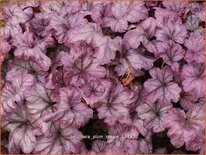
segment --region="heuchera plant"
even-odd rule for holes
[[[195,153],[204,154],[205,112],[205,38],[204,34],[205,22],[205,2],[186,1],[182,2],[141,1],[123,1],[111,2],[107,1],[65,2],[56,1],[48,2],[29,1],[16,4],[6,4],[2,7],[0,32],[1,36],[0,58],[1,70],[1,147],[2,153],[17,154],[101,154],[124,154],[175,153]]]

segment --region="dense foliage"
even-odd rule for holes
[[[1,99],[2,129],[2,149],[3,153],[48,154],[61,154],[82,153],[95,154],[102,153],[106,154],[125,153],[129,154],[140,153],[146,154],[151,153],[204,153],[204,138],[205,122],[204,118],[205,90],[205,51],[204,44],[205,12],[204,8],[205,2],[142,2],[138,1],[110,2],[56,2],[34,2],[30,1],[23,3],[4,5],[1,16],[2,23],[1,30],[1,53],[0,57],[2,94]]]

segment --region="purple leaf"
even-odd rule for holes
[[[98,117],[101,119],[104,119],[104,122],[112,126],[113,125],[118,121],[119,122],[124,124],[125,123],[130,123],[127,121],[130,121],[129,114],[129,108],[132,107],[135,102],[137,98],[137,96],[135,96],[135,93],[131,91],[119,84],[113,84],[109,89],[109,91],[108,96],[104,99],[100,101],[100,105],[101,104],[97,109],[98,113]]]
[[[186,113],[183,110],[175,108],[169,110],[167,118],[165,120],[165,127],[169,129],[167,134],[170,138],[171,142],[174,146],[178,148],[184,145],[184,143],[185,143],[187,150],[191,150],[195,151],[199,149],[200,149],[201,146],[197,147],[193,147],[193,145],[199,143],[198,141],[194,141],[194,139],[198,136],[203,134],[204,132],[205,125],[204,118],[204,106],[196,106],[195,108],[191,109]],[[205,136],[201,136],[199,138],[201,139]]]
[[[88,105],[93,108],[97,107],[99,102],[106,97],[107,97],[108,93],[109,93],[109,89],[112,84],[112,82],[108,80],[102,80],[100,81],[93,81],[86,83],[81,87],[80,86],[80,91],[82,96]]]
[[[87,44],[84,42],[78,42],[78,43],[71,45],[70,54],[66,53],[62,56],[61,61],[62,65],[63,64],[65,72],[65,81],[66,83],[71,85],[80,86],[87,82],[94,80],[97,80],[102,78],[106,75],[106,71],[104,67],[100,66],[97,59],[94,56],[94,48],[92,48],[92,46]]]
[[[186,8],[188,7],[189,3],[187,2],[163,2],[164,7],[165,7],[169,10],[173,11],[179,14],[179,15],[183,14]]]
[[[144,83],[144,87],[147,93],[147,98],[146,100],[153,103],[158,100],[159,100],[159,103],[164,104],[169,104],[172,102],[170,101],[176,102],[179,100],[181,89],[176,83],[172,82],[173,78],[173,76],[172,72],[169,67],[165,67],[161,69],[157,68],[154,68],[150,70],[150,75],[153,77]]]
[[[24,93],[29,90],[34,83],[34,78],[32,75],[28,74],[26,70],[20,70],[16,71],[15,69],[8,71],[7,75],[6,79],[7,79],[5,86],[3,87],[2,94],[2,109],[3,115],[10,113],[16,110],[24,104],[24,101],[25,97]]]
[[[68,38],[67,32],[68,34],[70,30],[73,29],[80,29],[78,28],[82,27],[88,23],[87,21],[82,14],[70,14],[66,12],[60,14],[56,13],[53,13],[51,17],[50,15],[50,27],[55,30],[55,32],[54,34],[60,43],[66,42]]]
[[[37,38],[34,38],[33,34],[32,33],[27,31],[22,34],[18,34],[21,36],[19,37],[17,37],[15,41],[15,45],[17,48],[15,51],[15,56],[21,59],[27,60],[31,60],[38,64],[43,70],[47,71],[49,68],[51,64],[51,60],[45,55],[46,49],[48,46],[46,40],[44,41],[37,40]]]
[[[186,53],[184,59],[189,63],[194,61],[198,63],[204,63],[205,59],[205,55],[204,52],[205,48],[204,47],[204,43],[205,41],[204,36],[200,35],[193,35],[191,36],[187,39],[185,41],[185,45],[187,48]]]
[[[142,74],[140,70],[140,69],[144,69],[148,70],[152,68],[153,66],[154,59],[147,56],[140,50],[142,49],[139,49],[135,50],[131,49],[128,51],[123,51],[122,56],[119,61],[120,61],[120,64],[116,65],[115,70],[116,72],[117,70],[118,75],[124,75],[126,73],[131,73],[137,76],[141,76]]]
[[[16,153],[16,151],[22,149],[23,152],[27,154],[31,153],[34,148],[36,144],[36,136],[35,138],[37,128],[35,128],[36,126],[35,127],[32,121],[31,123],[31,121],[28,114],[26,110],[23,105],[23,107],[19,108],[18,111],[17,111],[6,118],[4,118],[2,123],[4,128],[8,130],[10,132],[9,137],[9,143],[8,148],[10,153]]]
[[[115,58],[116,54],[116,51],[119,50],[120,52],[120,48],[119,47],[121,43],[121,38],[119,37],[115,37],[117,38],[111,39],[110,37],[98,35],[95,38],[95,43],[94,43],[96,48],[98,49],[96,55],[97,59],[101,65],[107,64],[108,63]]]
[[[185,65],[182,70],[183,82],[182,80],[183,89],[187,92],[194,90],[196,94],[200,96],[204,96],[205,88],[205,82],[204,78],[205,78],[204,72],[204,68],[203,64],[197,65],[195,66],[191,64],[187,64],[189,65]]]
[[[109,12],[107,12],[107,13],[103,20],[104,26],[105,27],[110,27],[113,31],[118,32],[125,32],[128,28],[128,22],[135,23],[146,18],[147,16],[147,10],[145,7],[143,2],[118,2],[120,3],[115,3],[111,4],[111,7]]]
[[[145,47],[150,51],[152,52],[152,46],[154,46],[151,40],[154,36],[156,32],[156,22],[154,18],[150,17],[149,17],[140,24],[136,29],[128,31],[125,35],[124,38],[124,42],[133,48],[135,48],[134,49],[139,47],[141,42],[142,42]]]
[[[143,102],[142,104],[138,106],[136,110],[137,112],[138,117],[144,120],[144,125],[147,129],[151,130],[150,129],[155,133],[157,133],[165,130],[164,126],[164,122],[167,111],[172,108],[172,105],[170,105],[166,106],[162,104],[157,102],[155,103],[151,103]]]
[[[43,133],[47,131],[48,130],[53,130],[52,128],[52,124],[51,122],[43,123],[43,117],[44,117],[56,111],[56,100],[57,100],[56,96],[53,91],[44,87],[42,83],[36,83],[30,90],[30,91],[25,92],[26,104],[27,111],[29,114],[32,120],[38,123],[42,123],[42,131]]]
[[[156,55],[159,57],[163,58],[164,62],[169,65],[170,65],[172,70],[174,71],[178,71],[179,69],[179,63],[178,63],[184,56],[185,51],[183,49],[180,45],[173,42],[168,43],[158,42],[156,43],[157,53]]]
[[[39,154],[65,154],[76,153],[80,153],[81,141],[83,135],[82,134],[82,133],[77,130],[77,129],[69,127],[65,128],[59,128],[58,124],[56,127],[55,125],[55,132],[49,137],[41,136],[37,137],[37,143],[32,153]]]
[[[184,110],[188,110],[195,106],[197,103],[195,102],[197,102],[199,97],[198,97],[194,91],[186,92],[182,91],[180,95],[180,103]]]
[[[49,120],[53,120],[61,122],[61,126],[70,126],[80,128],[78,127],[84,126],[93,115],[93,110],[89,108],[86,104],[81,101],[81,96],[79,92],[74,88],[61,88],[60,91],[60,101],[57,105],[57,111],[50,115],[45,116],[47,117],[47,121]]]

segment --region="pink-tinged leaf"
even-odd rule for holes
[[[61,63],[63,64],[65,72],[65,80],[66,84],[68,84],[76,86],[80,86],[87,82],[94,80],[97,80],[105,77],[106,73],[106,69],[102,66],[99,65],[98,61],[94,56],[94,48],[90,45],[89,45],[84,42],[78,42],[76,43],[71,45],[70,54],[66,53],[63,55],[61,59]]]
[[[128,44],[134,49],[139,47],[141,42],[142,42],[145,47],[151,52],[154,52],[152,51],[151,50],[152,42],[150,41],[154,36],[156,32],[156,22],[154,18],[150,17],[149,17],[140,24],[136,29],[128,31],[125,35],[124,38],[124,43]]]
[[[15,5],[8,5],[5,7],[3,7],[3,15],[5,19],[6,17],[6,19],[11,21],[12,24],[17,25],[15,24],[20,24],[21,22],[21,24],[25,23],[30,19],[31,19],[33,15],[33,11],[32,8],[28,8],[30,7],[23,9],[17,4],[13,4]]]
[[[123,124],[129,123],[130,120],[131,122],[129,115],[129,107],[132,107],[137,99],[135,92],[133,92],[124,87],[120,84],[113,84],[109,89],[109,91],[108,96],[100,101],[100,105],[101,104],[97,109],[98,113],[98,117],[101,119],[104,119],[104,122],[112,126],[113,125],[117,122],[119,122]]]
[[[178,148],[184,145],[185,142],[185,144],[187,149],[195,151],[198,148],[194,147],[190,147],[191,143],[194,143],[191,145],[197,145],[198,141],[194,141],[194,137],[195,138],[204,132],[205,127],[204,114],[204,106],[197,106],[192,109],[191,109],[186,113],[182,110],[181,109],[173,108],[168,111],[168,115],[166,119],[165,120],[165,127],[169,129],[167,134],[170,138],[171,142],[174,146]],[[204,138],[204,136],[201,136],[200,139]]]
[[[172,105],[164,106],[166,105],[156,102],[157,103],[153,103],[141,102],[143,103],[136,108],[136,109],[138,117],[144,120],[144,126],[149,130],[151,130],[156,133],[160,132],[165,130],[164,126],[164,122],[167,111],[172,108]]]
[[[185,24],[187,29],[188,30],[193,31],[197,31],[199,28],[199,20],[196,16],[192,15],[191,15],[187,17],[187,20]]]
[[[154,7],[158,5],[158,2],[156,1],[145,1],[145,5],[149,7]]]
[[[8,145],[9,153],[16,153],[16,151],[21,149],[25,154],[27,154],[31,153],[36,144],[36,139],[35,134],[36,136],[35,130],[38,128],[35,128],[34,123],[30,121],[29,116],[27,112],[24,107],[19,108],[16,112],[5,118],[4,118],[2,123],[4,128],[10,132],[9,135],[9,143]]]
[[[123,139],[137,139],[139,136],[140,133],[142,136],[146,136],[147,132],[147,130],[143,124],[143,120],[139,118],[138,119],[136,115],[134,115],[131,120],[130,123],[127,124],[123,124],[119,123],[115,124],[115,126],[110,127],[109,130],[109,135],[114,135],[112,136],[121,135],[120,138]]]
[[[179,14],[179,15],[183,14],[186,8],[188,7],[189,3],[187,2],[163,2],[164,7],[165,7],[169,10],[173,11]]]
[[[157,68],[154,68],[150,70],[150,75],[153,77],[144,83],[144,87],[147,93],[146,101],[154,103],[155,101],[159,100],[159,103],[164,104],[170,104],[173,100],[173,102],[177,102],[179,100],[181,89],[176,83],[172,82],[173,78],[173,74],[170,68],[166,66],[167,67],[165,67],[161,69]]]
[[[121,38],[119,37],[115,37],[117,38],[111,39],[111,38],[107,36],[97,35],[95,38],[94,46],[98,49],[96,55],[97,58],[100,64],[103,65],[108,63],[115,58],[116,54],[117,49],[118,50],[120,51]]]
[[[60,69],[59,67],[57,71],[57,69],[52,72],[45,80],[46,80],[45,83],[46,88],[52,89],[56,89],[57,90],[67,85],[65,84],[64,79],[64,71],[62,66]]]
[[[32,75],[33,75],[36,80],[37,81],[41,81],[42,79],[42,77],[47,76],[48,73],[47,72],[42,70],[43,69],[39,67],[39,65],[31,61],[23,60],[13,59],[9,61],[9,63],[8,68],[13,70],[17,72],[18,71],[24,69],[22,70],[27,70],[27,72]]]
[[[59,126],[55,126],[55,132],[49,137],[41,136],[37,137],[37,143],[32,153],[39,154],[67,154],[76,153],[80,153],[80,150],[82,143],[81,141],[83,136],[81,132],[80,133],[77,129],[69,127],[65,128],[59,128]]]
[[[38,35],[44,37],[48,35],[51,31],[51,28],[49,26],[49,20],[46,15],[47,14],[41,13],[37,14],[36,15],[35,13],[34,18],[31,19],[30,23],[32,27],[37,34]]]
[[[200,150],[204,148],[204,139],[201,137],[204,137],[204,132],[200,133],[198,134],[200,135],[198,135],[194,138],[189,141],[187,147],[186,145],[186,150],[191,151],[195,151]]]
[[[62,10],[61,12],[66,13],[64,12],[68,12],[70,14],[76,13],[80,11],[81,11],[82,7],[82,3],[81,3],[78,1],[66,1],[68,2],[64,1],[63,3],[65,3],[62,5],[65,5]]]
[[[84,26],[80,28],[76,27],[78,28],[70,29],[72,30],[68,31],[67,35],[68,39],[66,42],[67,44],[72,43],[76,43],[74,42],[80,41],[82,40],[88,42],[86,43],[91,43],[95,42],[96,36],[101,35],[102,35],[102,30],[100,26],[98,24],[94,23],[89,23]]]
[[[63,2],[58,2],[52,1],[50,2],[45,2],[41,4],[41,8],[43,11],[44,12],[49,13],[56,12],[60,12],[62,10],[63,6]]]
[[[112,83],[110,82],[112,81],[106,80],[102,80],[100,81],[93,81],[86,83],[81,87],[80,86],[80,91],[82,96],[88,105],[93,108],[97,107],[99,102],[100,101],[108,95],[109,91],[109,89]]]
[[[12,46],[8,43],[10,42],[6,42],[8,41],[6,40],[2,38],[1,38],[0,42],[1,41],[0,51],[3,52],[1,53],[5,55],[6,54],[10,51],[11,47]]]
[[[30,32],[27,31],[22,34],[18,34],[21,36],[15,38],[15,45],[17,48],[14,53],[16,57],[21,59],[34,61],[36,63],[44,70],[47,71],[49,68],[51,64],[51,60],[45,55],[47,46],[48,46],[46,40],[44,41],[40,41],[36,39],[38,38],[34,38],[33,34]]]
[[[204,77],[205,79],[204,70],[204,65],[200,64],[201,65],[195,65],[190,64],[183,66],[182,73],[183,78],[184,78],[182,82],[183,88],[186,92],[188,92],[194,90],[195,93],[200,96],[204,96],[205,90],[205,81]]]
[[[157,23],[155,19],[151,17],[148,18],[141,23],[141,25],[143,29],[144,32],[143,37],[143,42],[142,42],[145,48],[150,52],[154,52],[154,40],[151,39],[155,36],[157,27]]]
[[[190,3],[189,8],[194,15],[198,17],[201,21],[205,21],[205,8],[204,10],[205,6],[205,2],[200,4],[198,3]]]
[[[110,12],[107,13],[103,20],[104,26],[105,27],[110,27],[113,31],[118,32],[125,32],[128,28],[128,22],[135,23],[146,18],[147,16],[147,10],[143,2],[117,2],[119,3],[114,3],[112,4]]]
[[[167,25],[169,24],[167,23],[173,22],[171,23],[176,23],[181,24],[182,22],[182,21],[178,14],[172,11],[166,9],[160,8],[156,8],[155,12],[155,16],[157,24],[157,26],[162,28],[163,27]]]
[[[146,56],[142,53],[131,49],[131,50],[128,51],[127,55],[127,59],[128,59],[135,70],[142,69],[142,68],[148,70],[152,68],[153,66],[154,59],[150,58]]]
[[[199,97],[196,95],[194,91],[186,92],[182,91],[180,95],[180,103],[184,110],[188,110],[192,108],[193,107],[198,104],[197,102]]]
[[[2,64],[4,60],[7,56],[7,55],[11,49],[11,45],[4,39],[2,37],[0,40],[1,44],[0,49],[1,52],[0,57],[0,64]]]
[[[135,70],[131,65],[127,59],[120,59],[120,63],[115,66],[115,71],[117,72],[118,76],[122,76],[126,74],[131,74],[137,76],[137,77],[140,76],[144,75],[144,71],[143,73],[142,71],[138,69],[139,70]]]
[[[174,21],[176,22],[169,22],[158,30],[157,31],[155,37],[156,35],[157,40],[164,42],[167,42],[172,41],[176,42],[180,44],[183,44],[187,36],[187,32],[186,28],[183,24],[178,22],[179,21]]]
[[[142,74],[140,70],[140,69],[144,69],[148,70],[152,68],[153,66],[154,59],[147,56],[140,50],[142,49],[138,49],[136,50],[131,49],[128,51],[123,51],[122,56],[119,61],[121,62],[115,66],[115,71],[117,71],[118,75],[124,75],[126,73],[132,73],[132,74],[137,76],[141,76]]]
[[[40,4],[40,3],[34,0],[29,1],[20,3],[19,4],[22,9],[30,8],[28,7],[34,8],[39,6]]]
[[[26,90],[27,92],[34,83],[34,77],[31,75],[25,70],[19,70],[17,71],[14,69],[8,72],[6,77],[7,81],[2,91],[2,109],[3,115],[13,112],[19,108],[24,102],[25,97],[24,94]]]
[[[49,26],[53,29],[55,30],[55,32],[54,34],[60,43],[66,42],[69,36],[69,35],[66,34],[72,29],[80,29],[86,25],[88,24],[87,20],[85,19],[83,15],[78,13],[74,14],[63,13],[61,14],[57,13],[53,13],[51,17],[50,15],[50,22]]]
[[[28,112],[31,117],[32,120],[35,121],[40,124],[41,122],[42,124],[42,132],[50,131],[51,132],[47,132],[48,134],[52,134],[52,132],[49,130],[53,130],[51,122],[46,123],[46,124],[42,122],[43,118],[44,117],[56,111],[56,100],[55,95],[54,95],[52,90],[48,89],[45,88],[42,83],[36,83],[29,91],[25,92],[26,103],[26,107]]]
[[[192,62],[194,61],[198,63],[204,63],[205,59],[205,57],[204,50],[205,52],[204,44],[205,40],[203,35],[193,35],[191,36],[187,39],[185,41],[185,45],[187,48],[186,52],[185,57],[184,59],[188,62]]]
[[[156,30],[155,32],[157,25],[157,24],[155,20],[155,18],[150,17],[146,19],[141,23],[141,25],[145,32],[145,36],[148,40],[152,38],[155,34]]]
[[[13,24],[9,21],[5,23],[5,26],[0,29],[1,36],[2,36],[6,39],[10,38],[8,37],[13,37],[19,33],[23,32],[22,31],[22,29],[20,25],[18,24]]]
[[[84,126],[93,115],[93,110],[89,108],[86,104],[81,101],[81,94],[74,88],[61,88],[60,91],[60,101],[57,105],[57,110],[55,113],[51,114],[50,118],[46,118],[49,120],[49,119],[51,120],[60,121],[62,126],[67,127],[67,126],[78,127]],[[48,117],[47,115],[46,117]]]
[[[129,139],[126,139],[124,143],[124,152],[130,154],[140,153],[139,152],[139,145],[138,141],[133,140]]]
[[[178,71],[179,69],[179,63],[178,63],[184,56],[185,51],[184,50],[180,45],[173,42],[168,43],[158,42],[156,44],[157,52],[156,56],[157,54],[157,56],[162,58],[166,64],[170,65],[172,70],[174,71]]]
[[[134,49],[139,47],[141,42],[143,42],[144,39],[143,34],[144,36],[144,31],[142,27],[138,26],[140,27],[137,27],[136,29],[128,31],[124,36],[124,42],[133,48],[134,48]]]
[[[103,13],[104,9],[104,5],[103,7],[104,2],[99,1],[101,2],[96,1],[92,2],[86,1],[88,2],[83,3],[81,7],[82,7],[81,14],[82,12],[85,16],[90,15],[93,21],[95,21],[97,23],[101,23],[102,21],[101,17]]]

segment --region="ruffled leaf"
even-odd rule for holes
[[[171,142],[174,146],[178,148],[184,145],[185,142],[186,147],[188,150],[192,150],[194,151],[200,149],[200,147],[190,147],[196,143],[196,145],[198,141],[193,141],[194,139],[195,138],[204,132],[205,125],[204,118],[204,106],[197,106],[193,109],[190,109],[186,114],[183,110],[175,108],[169,110],[167,118],[165,120],[165,127],[169,129],[167,134],[170,138]],[[203,136],[199,139],[201,139],[205,136]]]
[[[138,117],[144,120],[144,125],[147,129],[151,130],[156,133],[160,132],[165,130],[164,125],[164,121],[167,111],[172,108],[172,105],[170,105],[166,106],[160,103],[151,103],[143,102],[142,104],[138,106],[136,110],[137,112]]]
[[[178,71],[179,67],[179,63],[178,62],[184,57],[184,53],[185,53],[183,49],[180,45],[173,42],[167,43],[159,42],[157,43],[156,44],[157,52],[157,56],[163,58],[164,62],[169,65],[170,65],[172,70],[174,71]]]
[[[131,91],[121,85],[119,85],[113,84],[109,89],[109,91],[108,96],[104,99],[100,101],[100,105],[101,104],[97,109],[98,113],[98,117],[101,119],[104,119],[104,122],[110,125],[114,125],[116,122],[125,123],[129,123],[130,119],[129,118],[129,107],[132,107],[137,98],[137,97],[134,92]]]
[[[46,49],[48,46],[46,41],[41,41],[41,42],[34,38],[33,34],[30,32],[27,31],[22,34],[18,34],[21,36],[19,37],[17,37],[15,41],[15,45],[17,48],[14,53],[16,57],[22,59],[27,60],[31,60],[38,64],[43,70],[47,71],[51,65],[51,60],[45,55]]]
[[[61,122],[61,126],[70,126],[78,128],[85,125],[88,121],[93,115],[93,110],[89,108],[86,104],[81,101],[81,96],[79,92],[73,88],[61,88],[60,91],[60,101],[57,105],[57,110],[53,114],[46,116],[47,117],[43,119],[47,121],[50,120],[60,121]]]
[[[81,141],[83,134],[76,129],[70,127],[62,129],[57,126],[56,125],[54,134],[53,134],[49,137],[41,136],[37,137],[37,143],[32,153],[39,154],[65,154],[76,153],[80,153]]]
[[[165,67],[161,69],[157,68],[154,68],[150,70],[150,75],[153,77],[144,83],[144,87],[147,93],[147,96],[145,96],[149,102],[153,102],[153,103],[158,100],[162,104],[169,104],[172,102],[170,101],[176,102],[179,100],[181,89],[176,83],[172,82],[173,78],[173,76],[172,72],[169,67]]]
[[[33,76],[29,74],[28,73],[26,70],[20,70],[16,71],[14,68],[13,70],[10,70],[7,74],[7,78],[6,76],[7,81],[2,91],[2,109],[3,115],[7,115],[5,114],[10,113],[18,109],[24,102],[25,97],[24,93],[29,90],[34,83],[34,81],[35,81]]]
[[[36,144],[36,139],[35,135],[37,134],[37,130],[38,128],[34,126],[33,122],[29,119],[29,116],[24,106],[23,107],[19,109],[14,113],[6,118],[3,119],[3,127],[10,132],[9,137],[9,146],[8,144],[9,153],[18,153],[15,151],[20,151],[21,149],[24,153],[28,154],[31,153],[34,148]]]
[[[204,36],[200,35],[193,35],[191,36],[187,39],[185,41],[185,45],[187,48],[186,53],[184,58],[188,63],[189,61],[189,63],[194,61],[198,63],[203,63],[205,60],[205,56],[204,52],[205,50],[204,45],[205,39],[204,41]]]
[[[194,90],[196,94],[200,96],[204,96],[205,88],[205,82],[204,77],[205,79],[204,72],[204,66],[202,65],[198,65],[194,66],[191,64],[187,64],[189,65],[185,65],[182,70],[183,82],[182,80],[183,89],[187,92]]]
[[[105,27],[110,27],[113,31],[118,32],[125,32],[128,28],[128,22],[135,23],[140,21],[141,20],[146,18],[147,16],[147,10],[142,2],[120,2],[116,3],[113,3],[110,9],[110,12],[107,12],[107,13],[103,20],[104,26]]]
[[[80,86],[85,83],[93,80],[97,80],[102,78],[106,75],[106,71],[104,67],[100,66],[98,61],[94,56],[94,48],[84,42],[80,42],[70,46],[71,47],[70,54],[66,53],[62,56],[61,61],[62,65],[63,64],[65,72],[65,81],[68,85],[69,84],[77,86]]]

